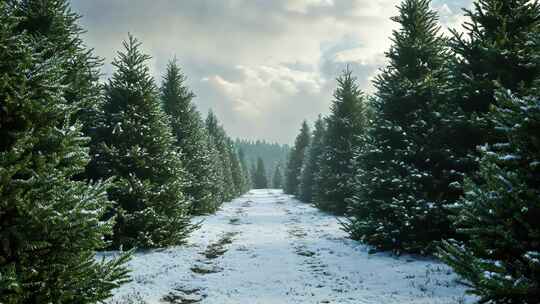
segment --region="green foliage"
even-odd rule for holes
[[[491,104],[496,104],[494,93],[499,85],[519,95],[527,94],[533,83],[540,76],[540,64],[537,57],[540,50],[540,45],[532,39],[540,30],[540,5],[538,1],[522,0],[479,0],[474,3],[474,10],[466,10],[466,15],[471,21],[465,24],[466,33],[454,32],[454,38],[450,41],[454,51],[458,56],[458,60],[455,65],[456,88],[460,95],[459,101],[462,108],[467,112],[487,112]]]
[[[235,197],[239,192],[234,182],[232,168],[231,150],[232,148],[230,140],[222,126],[220,125],[218,120],[214,113],[210,111],[207,116],[206,121],[206,127],[211,138],[211,142],[217,152],[214,166],[219,170],[218,174],[219,184],[219,191],[221,199],[221,202],[228,201]]]
[[[455,33],[450,45],[458,56],[453,67],[454,80],[452,86],[455,90],[452,97],[460,107],[460,111],[451,122],[455,140],[453,150],[457,171],[465,176],[463,201],[453,207],[457,214],[455,219],[466,241],[462,242],[453,241],[445,245],[442,254],[444,260],[472,284],[472,292],[480,296],[483,303],[537,303],[539,296],[539,273],[538,258],[539,230],[537,219],[540,214],[538,207],[538,151],[538,99],[540,79],[540,3],[536,1],[516,0],[512,1],[494,0],[482,0],[476,2],[473,10],[465,12],[472,21],[466,25],[466,34]],[[499,89],[510,90],[512,94],[495,94]],[[476,146],[483,146],[480,150],[475,151]]]
[[[14,15],[21,18],[15,29],[19,32],[25,32],[38,41],[45,38],[50,43],[40,43],[35,46],[42,61],[54,58],[63,70],[65,75],[60,82],[65,86],[63,96],[67,103],[77,103],[77,108],[74,117],[82,122],[84,134],[90,136],[96,125],[95,119],[101,102],[100,88],[98,82],[100,74],[101,60],[94,56],[92,50],[87,48],[84,44],[81,37],[84,31],[77,22],[81,17],[71,10],[67,0],[7,0],[14,8]]]
[[[248,179],[249,181],[248,172],[245,162],[244,155],[242,152],[242,158],[240,159],[233,142],[220,124],[214,113],[209,111],[206,121],[206,127],[210,137],[210,141],[216,152],[214,155],[214,167],[217,168],[216,181],[222,201],[228,201],[248,190],[249,186]]]
[[[330,115],[326,118],[327,129],[323,139],[324,148],[319,163],[320,168],[316,178],[322,181],[318,186],[318,190],[315,196],[315,204],[321,209],[343,215],[347,208],[346,199],[352,197],[352,190],[354,171],[353,162],[353,150],[360,145],[359,137],[364,133],[366,124],[365,113],[365,106],[366,96],[359,90],[356,79],[348,68],[342,75],[337,78],[338,87],[335,92]]]
[[[278,164],[275,168],[274,171],[272,178],[272,187],[276,189],[281,189],[283,186],[283,176],[281,168],[281,165]]]
[[[212,181],[211,188],[212,193],[219,198],[217,204],[214,206],[206,206],[210,208],[204,210],[200,210],[196,213],[206,214],[207,213],[215,212],[219,207],[227,198],[226,196],[228,191],[226,187],[224,174],[225,170],[223,166],[223,158],[220,152],[217,147],[215,138],[209,134],[208,129],[206,129],[208,136],[208,143],[206,148],[210,156],[209,161],[211,163],[212,173],[210,176]]]
[[[72,179],[76,175],[82,173],[89,160],[86,138],[82,134],[80,124],[74,122],[74,117],[81,112],[81,104],[65,99],[71,88],[64,85],[69,74],[65,69],[63,56],[45,55],[47,47],[55,48],[57,42],[43,37],[36,38],[19,30],[28,19],[16,17],[21,7],[0,2],[0,99],[2,103],[0,110],[0,227],[0,301],[5,304],[28,303],[97,303],[109,297],[112,290],[127,280],[127,272],[123,265],[129,258],[129,254],[107,261],[99,262],[94,259],[95,250],[104,246],[103,236],[111,233],[112,221],[99,220],[110,204],[106,195],[107,183],[90,184]]]
[[[300,177],[305,155],[305,151],[309,145],[311,138],[309,127],[306,121],[303,121],[300,132],[296,138],[294,147],[292,148],[290,152],[286,170],[285,193],[294,195],[298,195],[299,193]]]
[[[465,25],[465,33],[455,31],[450,43],[452,50],[456,54],[452,69],[451,97],[459,108],[451,120],[451,137],[453,142],[452,153],[455,158],[454,162],[455,170],[463,176],[474,175],[478,168],[479,156],[475,147],[488,143],[495,143],[498,139],[489,120],[483,119],[491,105],[496,104],[494,93],[500,87],[511,90],[517,96],[526,96],[535,87],[534,83],[540,78],[540,44],[537,38],[540,28],[540,5],[538,1],[520,0],[481,0],[474,2],[474,10],[467,10],[465,15],[471,19]]]
[[[172,131],[176,139],[175,144],[176,148],[181,152],[180,157],[186,169],[187,179],[191,182],[185,189],[185,193],[193,203],[192,206],[192,213],[199,214],[214,210],[220,203],[217,191],[212,191],[213,187],[213,183],[212,174],[214,174],[210,160],[210,153],[207,148],[208,144],[208,135],[204,126],[204,123],[192,100],[196,96],[185,86],[185,77],[175,61],[171,61],[168,65],[161,89],[161,98],[165,112],[170,116]]]
[[[268,184],[264,162],[260,156],[257,161],[257,164],[253,174],[253,180],[254,188],[257,189],[263,189],[268,188]]]
[[[228,149],[230,161],[231,161],[231,171],[233,182],[235,189],[235,196],[245,193],[248,189],[248,182],[245,178],[245,172],[239,159],[239,157],[234,145],[231,139],[229,137]]]
[[[246,160],[245,154],[242,148],[238,148],[238,161],[239,161],[242,172],[244,185],[243,186],[243,191],[241,192],[247,192],[252,186],[251,176],[249,170]]]
[[[307,149],[306,154],[301,172],[300,183],[299,197],[302,201],[310,203],[314,201],[315,195],[319,190],[319,182],[316,178],[319,171],[321,156],[324,150],[324,143],[323,141],[326,130],[325,122],[321,116],[319,116],[315,123],[312,138],[310,144]]]
[[[401,25],[400,29],[394,32],[393,39],[394,44],[387,54],[390,63],[376,80],[377,96],[373,104],[376,116],[358,148],[357,163],[358,169],[354,195],[350,201],[349,222],[344,225],[353,238],[360,239],[381,249],[422,253],[432,252],[440,239],[454,235],[444,206],[454,203],[457,197],[448,186],[460,176],[453,176],[447,151],[450,143],[445,141],[443,121],[448,114],[445,96],[448,90],[448,70],[445,64],[449,58],[445,39],[440,36],[436,13],[430,9],[429,0],[405,0],[399,8],[400,15],[392,19]]]
[[[249,173],[250,171],[250,176],[251,184],[252,188],[255,188],[255,180],[257,179],[256,175],[257,169],[257,165],[255,161],[252,161],[251,163]],[[264,164],[264,161],[263,162]]]
[[[140,44],[133,36],[129,36],[129,40],[123,43],[125,50],[119,53],[113,64],[116,70],[105,87],[106,97],[104,105],[104,124],[100,133],[100,151],[98,160],[100,177],[105,178],[114,177],[114,184],[108,192],[110,199],[116,202],[112,212],[118,219],[114,229],[113,246],[128,248],[136,247],[145,248],[160,247],[170,245],[181,244],[194,227],[190,223],[189,213],[190,203],[184,196],[183,192],[187,185],[186,174],[179,154],[174,147],[174,140],[169,125],[169,119],[161,108],[157,88],[145,62],[150,58],[140,52]]]
[[[68,0],[0,0],[0,304],[31,303],[101,303],[111,295],[112,290],[128,280],[126,267],[130,253],[98,262],[94,251],[103,248],[150,248],[181,244],[196,226],[189,223],[192,214],[206,214],[251,188],[269,188],[267,177],[272,176],[272,186],[314,204],[324,210],[348,216],[342,227],[353,237],[381,249],[429,254],[445,239],[449,239],[440,250],[441,257],[465,279],[482,303],[538,303],[540,288],[540,103],[540,2],[536,0],[477,0],[466,14],[470,19],[463,32],[454,31],[451,40],[443,38],[429,0],[402,0],[400,15],[392,19],[402,26],[393,32],[392,46],[386,54],[389,64],[375,80],[376,97],[367,100],[349,69],[339,77],[329,117],[317,119],[312,136],[305,120],[293,147],[259,141],[232,140],[211,111],[204,122],[193,103],[194,96],[176,62],[169,62],[160,91],[152,78],[137,40],[131,36],[113,63],[116,70],[103,91],[98,83],[101,63],[82,42],[78,15],[70,10]],[[288,161],[284,173],[280,164]]]
[[[16,28],[17,32],[25,32],[38,41],[45,39],[49,42],[36,44],[36,50],[43,61],[53,58],[62,69],[65,76],[59,82],[64,85],[63,96],[67,103],[77,104],[73,119],[81,122],[84,135],[90,137],[90,155],[93,156],[96,152],[95,132],[100,123],[99,114],[102,98],[100,86],[98,82],[100,74],[101,60],[93,55],[93,51],[84,45],[81,36],[84,31],[77,23],[80,17],[70,9],[68,0],[7,0],[14,9],[14,15],[21,18]],[[77,178],[94,178],[93,164],[92,160],[87,166],[86,172],[77,175]]]
[[[290,147],[286,144],[273,143],[263,140],[254,140],[256,141],[241,139],[235,139],[235,146],[238,150],[242,150],[244,154],[245,160],[248,163],[256,162],[259,156],[262,158],[266,166],[268,176],[271,176],[276,166],[287,162],[288,155],[290,151]]]
[[[481,303],[537,303],[540,298],[540,214],[540,100],[538,96],[519,98],[508,93],[500,93],[497,100],[498,106],[492,108],[489,118],[502,139],[498,144],[482,146],[481,153],[480,171],[481,183],[468,178],[465,185],[465,196],[462,203],[462,209],[456,220],[461,232],[471,240],[461,247],[457,242],[447,243],[442,253],[442,258],[458,273],[471,283],[472,292],[481,297]]]

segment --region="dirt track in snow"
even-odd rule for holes
[[[191,236],[188,246],[138,253],[130,264],[134,281],[120,288],[110,303],[129,303],[126,299],[136,299],[135,303],[221,303],[225,304],[334,303],[367,303],[404,304],[409,303],[454,304],[471,302],[471,298],[464,297],[464,288],[456,282],[456,277],[446,266],[436,261],[407,256],[395,257],[385,254],[368,254],[368,247],[346,238],[335,217],[325,214],[308,205],[295,200],[277,190],[251,190],[240,198],[226,204],[214,215],[199,218],[204,220],[202,227]]]

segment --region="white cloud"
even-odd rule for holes
[[[282,140],[284,133],[283,124],[296,129],[295,122],[299,112],[303,115],[313,117],[327,106],[325,100],[306,99],[305,96],[320,96],[325,81],[321,77],[319,73],[315,71],[310,72],[294,70],[282,65],[275,66],[261,65],[259,66],[236,66],[244,76],[235,81],[229,81],[224,79],[219,75],[212,76],[204,80],[219,94],[220,102],[215,109],[223,114],[225,124],[231,132],[244,134],[251,137],[263,137],[272,140]],[[239,124],[235,122],[243,122]]]
[[[334,1],[332,0],[290,0],[285,3],[285,5],[286,9],[290,11],[304,14],[308,13],[309,9],[313,8],[330,7],[334,5]]]
[[[83,14],[82,24],[88,31],[85,38],[89,46],[95,48],[97,54],[110,62],[129,31],[141,40],[145,51],[154,57],[150,64],[158,81],[168,60],[176,55],[188,78],[189,84],[197,95],[196,103],[204,113],[210,108],[214,110],[232,136],[262,138],[291,143],[302,120],[315,118],[319,112],[327,112],[335,85],[334,79],[348,63],[358,77],[360,85],[366,90],[372,90],[370,80],[385,62],[384,53],[390,45],[389,35],[396,26],[389,18],[397,14],[398,0],[281,0],[266,1],[234,0],[215,1],[211,0],[176,1],[172,0],[149,1],[142,0],[72,0],[75,10]],[[461,21],[455,5],[443,6],[454,1],[434,0],[434,6],[442,13],[441,24],[458,25]],[[112,70],[108,63],[105,67],[106,74]]]
[[[449,3],[440,3],[442,4],[434,5],[433,7],[439,15],[439,19],[442,26],[443,33],[449,35],[450,35],[450,28],[458,31],[462,31],[465,29],[461,26],[469,19],[465,17],[462,11],[462,7],[454,7],[454,10],[450,7]]]

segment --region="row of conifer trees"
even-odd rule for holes
[[[328,117],[317,119],[312,135],[305,121],[290,155],[286,176],[286,191],[325,210],[345,216],[343,227],[353,239],[361,240],[380,250],[427,254],[436,253],[470,284],[471,291],[480,297],[482,303],[537,303],[540,298],[540,141],[540,5],[538,1],[520,0],[476,0],[472,9],[465,11],[469,21],[464,24],[464,31],[452,31],[451,37],[442,36],[437,15],[431,8],[429,0],[404,0],[399,7],[399,15],[392,19],[400,25],[392,34],[393,44],[386,54],[388,62],[374,82],[376,92],[373,97],[361,93],[351,72],[347,71],[337,79],[338,86]]]
[[[227,201],[249,189],[249,176],[245,162],[237,153],[233,143],[212,113],[204,121],[192,102],[194,95],[186,86],[184,76],[175,61],[170,62],[159,88],[146,66],[149,57],[141,52],[140,43],[131,35],[113,61],[114,73],[105,84],[100,84],[101,61],[82,42],[78,15],[70,11],[68,0],[0,0],[0,303],[95,303],[109,297],[112,289],[128,280],[128,273],[124,265],[129,258],[129,252],[102,262],[95,260],[95,250],[106,248],[116,249],[151,248],[182,244],[189,233],[197,227],[189,221],[193,215],[214,212],[223,201]]]
[[[262,158],[258,156],[257,162],[252,164],[251,171],[251,184],[252,188],[257,189],[264,189],[268,188],[281,189],[283,188],[283,178],[282,171],[280,163],[276,164],[272,172],[271,177],[269,177],[266,169],[265,168],[265,164]]]

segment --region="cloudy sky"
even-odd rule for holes
[[[347,64],[351,66],[362,88],[368,92],[372,90],[370,81],[385,62],[384,53],[390,44],[389,36],[396,25],[388,19],[397,13],[398,0],[131,0],[71,0],[73,9],[83,16],[81,23],[87,31],[84,37],[88,46],[94,48],[97,55],[105,58],[104,75],[111,75],[110,63],[129,32],[142,41],[144,50],[153,57],[150,65],[158,84],[168,61],[176,56],[188,78],[188,83],[196,95],[196,104],[204,114],[212,107],[231,136],[291,143],[303,119],[313,120],[320,113],[327,113],[335,85],[334,79]],[[463,20],[461,8],[470,6],[471,0],[433,0],[432,5],[440,14],[443,27],[457,28]]]

